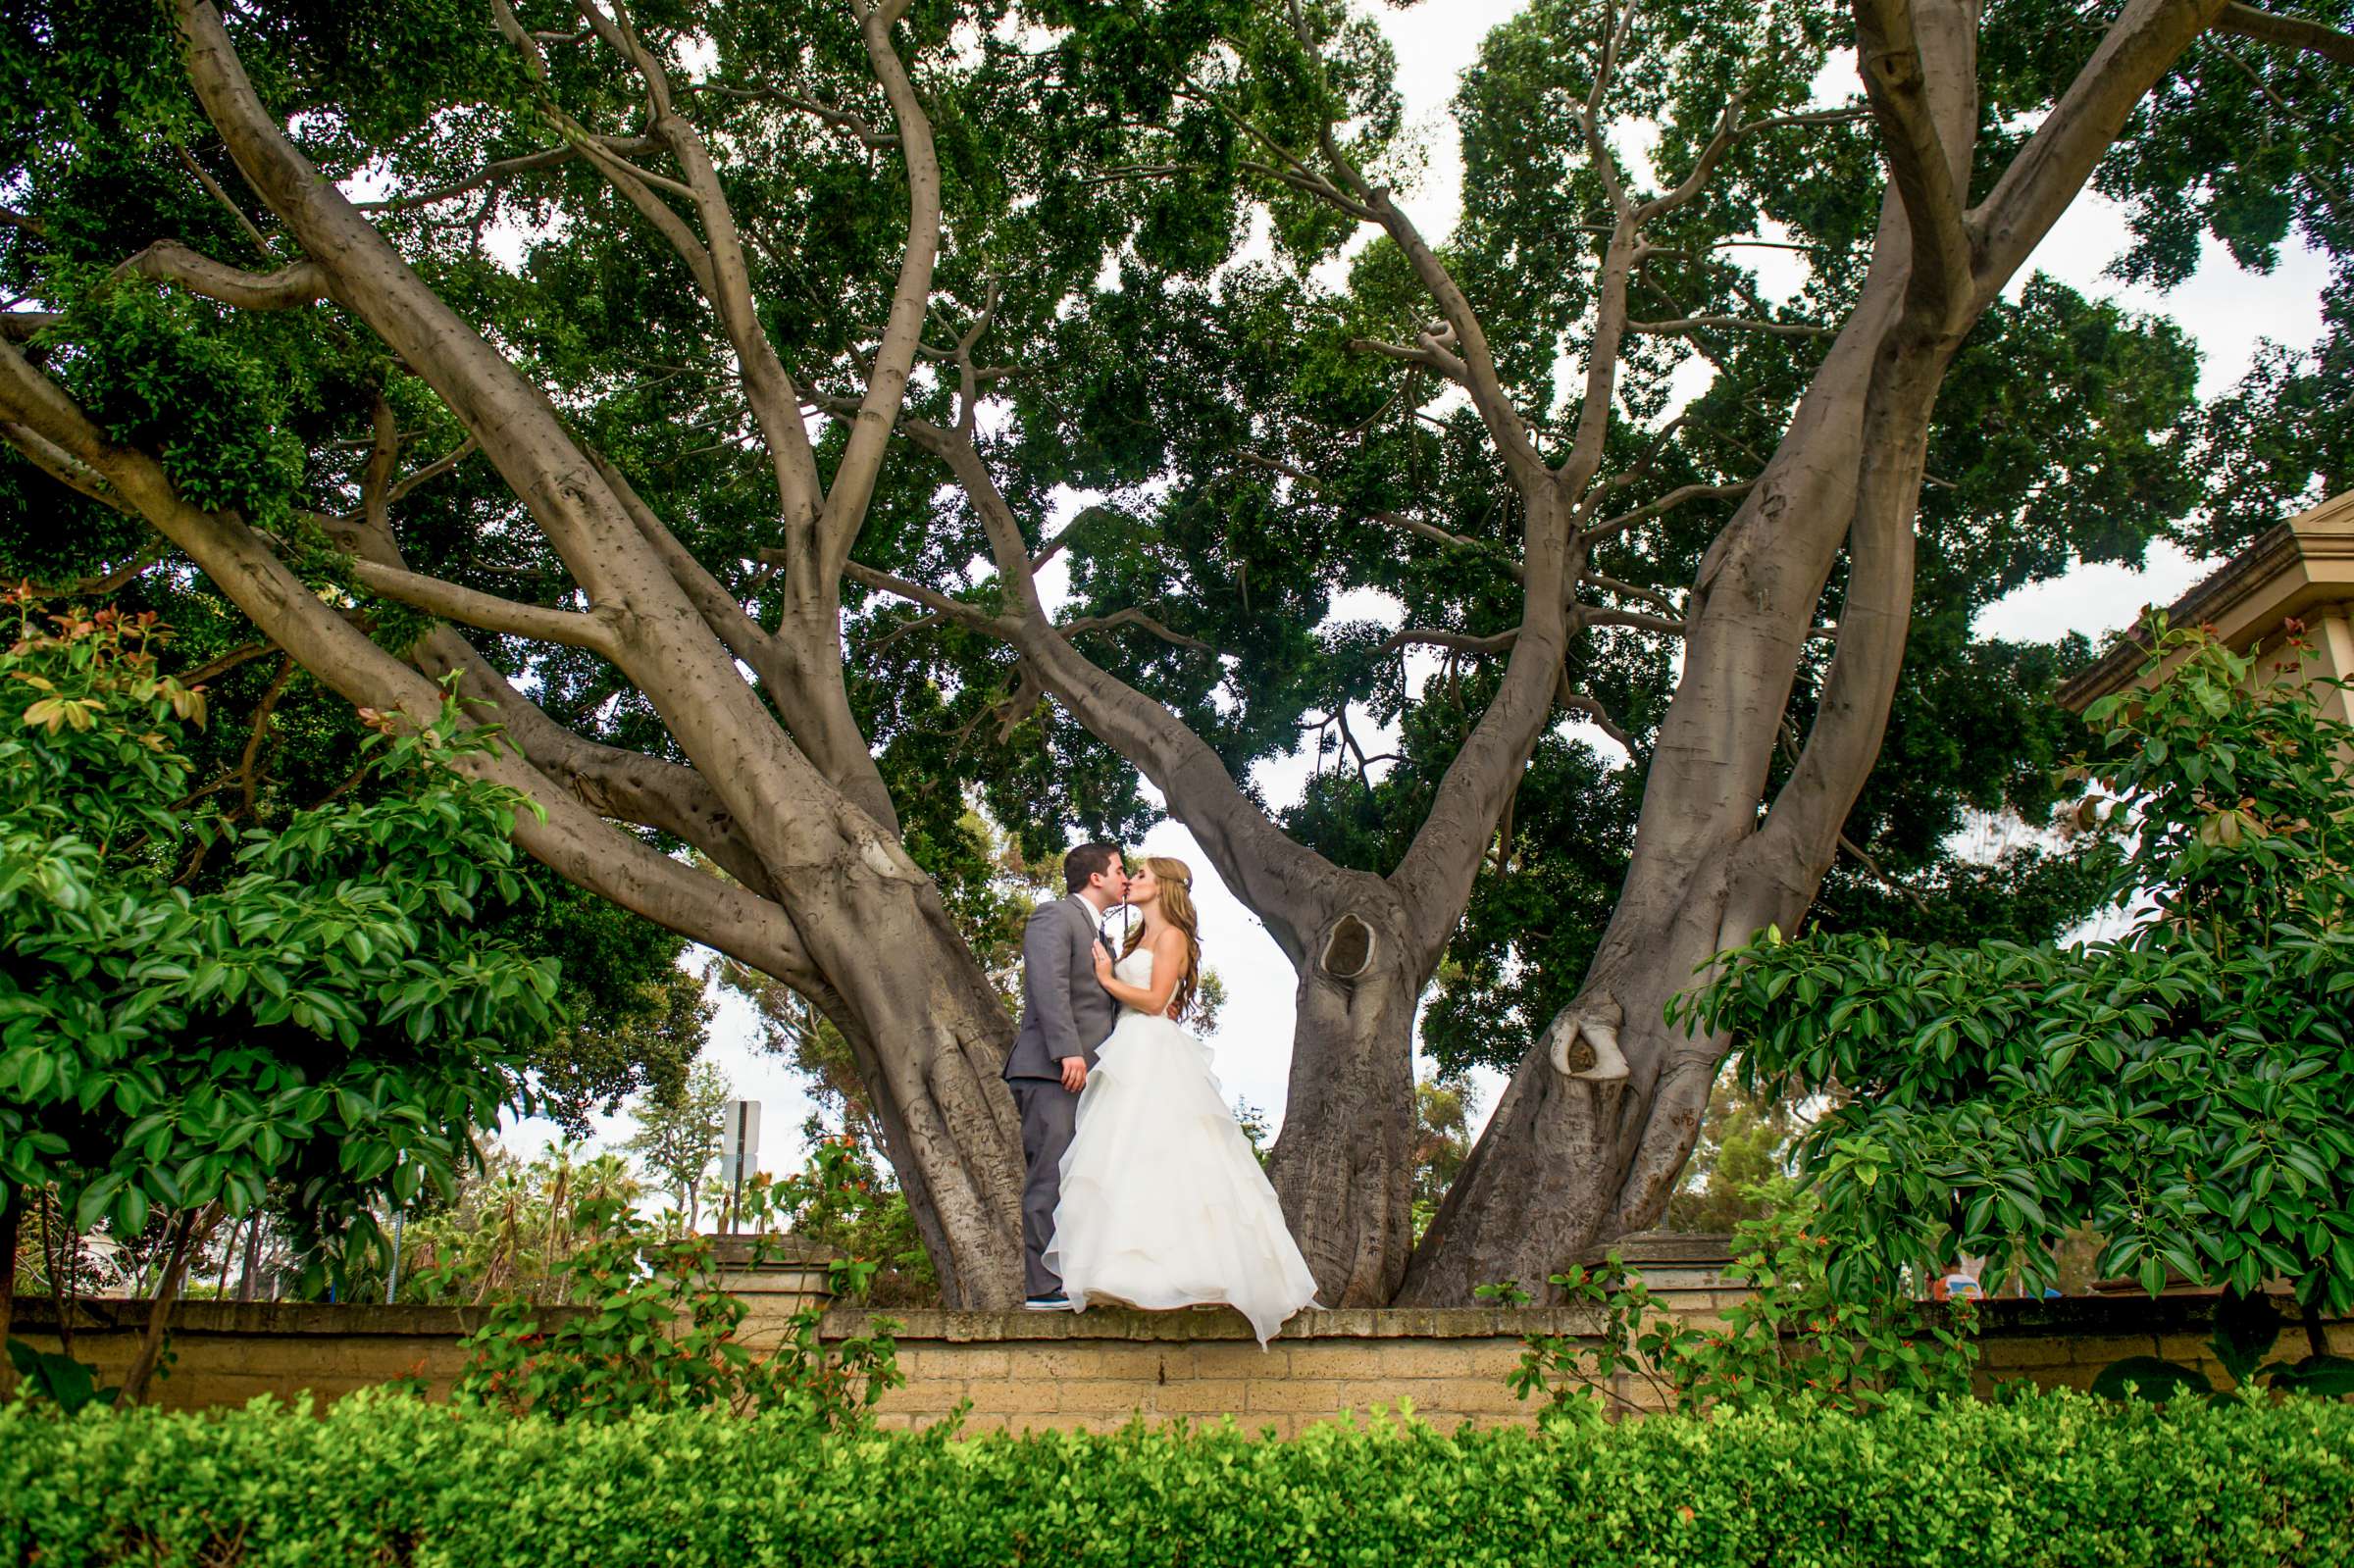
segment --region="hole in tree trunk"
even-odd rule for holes
[[[1321,966],[1329,976],[1342,980],[1354,980],[1363,975],[1371,967],[1375,944],[1375,935],[1367,923],[1353,914],[1345,914],[1336,922],[1328,936],[1321,958]]]

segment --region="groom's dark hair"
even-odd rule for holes
[[[1063,865],[1067,892],[1074,894],[1084,889],[1096,875],[1106,873],[1118,861],[1122,852],[1119,844],[1103,841],[1094,841],[1077,846],[1066,855]]]

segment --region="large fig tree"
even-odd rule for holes
[[[564,878],[785,982],[842,1028],[952,1302],[1010,1298],[1019,1150],[997,1070],[1008,1023],[957,928],[988,872],[962,822],[973,790],[1038,849],[1065,826],[1130,830],[1144,810],[1122,759],[1152,781],[1301,969],[1301,1028],[1277,1181],[1329,1300],[1452,1299],[1490,1276],[1528,1276],[1663,1205],[1726,1040],[1669,1036],[1663,1003],[1716,949],[1803,912],[1838,851],[1900,689],[1922,519],[1948,645],[1973,535],[2020,581],[2098,539],[2091,510],[2029,504],[2080,471],[2122,470],[2127,545],[2183,509],[2173,463],[2136,447],[2179,413],[2179,345],[2060,292],[2002,297],[2028,253],[2208,28],[2279,29],[2216,4],[2139,4],[2074,21],[2066,59],[2017,38],[2045,20],[1952,6],[1540,8],[1498,35],[1462,102],[1470,176],[1463,232],[1426,240],[1388,190],[1398,129],[1386,50],[1336,7],[444,4],[285,9],[13,6],[0,204],[0,418],[26,529],[150,529],[164,569],[213,585],[273,643],[355,703],[425,719],[450,672],[520,749],[477,764],[542,804],[522,843]],[[1589,973],[1528,1051],[1488,1137],[1409,1267],[1412,1015],[1469,902],[1570,860],[1579,895],[1625,881]],[[1919,505],[1943,384],[1989,312],[1972,394],[2066,360],[2149,394],[2074,400],[2061,463],[1980,453]],[[1367,698],[1403,726],[1397,764],[1357,756],[1278,823],[1238,781],[1311,715],[1345,746]],[[1735,260],[1768,224],[1810,259],[1798,299],[1769,306]],[[1395,632],[1314,631],[1338,588],[1397,592],[1416,618]],[[1590,717],[1633,745],[1645,786],[1603,783],[1559,731]],[[1867,100],[1819,101],[1815,78],[1854,49]],[[1057,484],[1105,492],[1064,534],[1043,529]],[[1716,384],[1673,415],[1668,378],[1697,349]],[[1452,678],[1409,690],[1396,655],[1438,647]],[[1337,288],[1319,267],[1359,228],[1376,233]],[[1236,266],[1254,210],[1275,241],[1271,263]],[[1561,828],[1515,867],[1516,821]],[[1037,578],[1060,554],[1073,591],[1059,611]],[[1581,839],[1570,787],[1612,801]],[[2010,548],[2059,518],[2066,547]]]
[[[1804,915],[1838,856],[1886,884],[1870,827],[1902,822],[1946,885],[2022,936],[2082,913],[2100,878],[2024,853],[1989,875],[1941,852],[1957,804],[2044,810],[2052,794],[2021,757],[2053,756],[2071,727],[2035,705],[2061,659],[1970,639],[1971,611],[2080,557],[2130,559],[2189,509],[2193,357],[2179,336],[2037,278],[2011,291],[2026,258],[2218,13],[2124,8],[2082,36],[2067,70],[2012,67],[2024,11],[1540,4],[1494,35],[1458,100],[1468,179],[1463,227],[1444,245],[1425,238],[1386,181],[1397,117],[1365,24],[1288,6],[1209,62],[1163,61],[1167,96],[1136,109],[1094,154],[1089,180],[1254,180],[1282,267],[1228,272],[1203,289],[1124,256],[1125,289],[1080,313],[1018,275],[959,318],[938,346],[941,389],[907,405],[901,428],[962,494],[947,561],[961,587],[973,553],[994,566],[965,593],[854,564],[853,574],[1015,651],[1013,708],[1049,696],[1151,778],[1300,971],[1291,1089],[1270,1169],[1320,1280],[1343,1299],[1457,1299],[1480,1278],[1530,1277],[1664,1208],[1729,1037],[1683,1038],[1663,1008],[1722,946]],[[1465,972],[1500,926],[1521,999],[1555,998],[1477,1154],[1408,1266],[1406,1171],[1413,1008],[1455,943],[1443,1003],[1476,998]],[[1337,741],[1337,767],[1280,821],[1240,783],[1220,735],[1275,674]],[[1151,644],[1080,649],[1053,629],[1040,563],[1095,535],[1074,588],[1100,620],[1155,600]],[[1323,614],[1336,584],[1381,586],[1409,607],[1402,629],[1326,628],[1316,658],[1283,656]],[[1038,477],[1065,474],[1077,450],[1115,499],[1049,538]],[[1919,750],[1902,785],[1871,799],[1865,785],[1901,699]],[[1634,753],[1640,789],[1601,775],[1561,731],[1588,720]],[[1401,756],[1370,760],[1349,727],[1353,702],[1402,719]],[[1777,303],[1740,258],[1771,249],[1803,257],[1801,285]],[[1443,650],[1448,678],[1406,694],[1394,656],[1415,645]],[[1308,271],[1354,228],[1372,232],[1338,290]],[[1924,588],[1931,665],[1907,684],[1904,656]],[[1866,92],[1826,102],[1817,87],[1859,49]],[[1551,821],[1541,854],[1517,867],[1514,816]],[[1672,379],[1695,354],[1714,383],[1680,401]],[[1994,726],[2010,733],[1968,757],[1956,741]],[[1940,393],[1961,365],[1959,409],[1941,422]]]

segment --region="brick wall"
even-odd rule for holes
[[[265,1393],[288,1400],[307,1391],[323,1400],[411,1375],[424,1377],[437,1391],[445,1391],[465,1362],[458,1342],[488,1315],[482,1309],[400,1305],[192,1301],[176,1307],[163,1375],[150,1391],[151,1401],[169,1408],[233,1407]],[[145,1300],[95,1299],[77,1302],[72,1353],[98,1368],[101,1384],[118,1383],[134,1355],[149,1310]],[[18,1300],[11,1334],[46,1351],[61,1348],[52,1303],[37,1298]]]
[[[1982,1317],[1979,1388],[1986,1392],[1994,1380],[2027,1377],[2041,1387],[2088,1388],[2104,1367],[2130,1356],[2155,1356],[2202,1371],[2218,1389],[2232,1383],[2209,1351],[2215,1296],[2182,1293],[2151,1298],[2142,1296],[2072,1297],[2042,1301],[1999,1301],[1988,1303]],[[2296,1361],[2310,1352],[2302,1321],[2292,1321],[2276,1343],[2273,1358]],[[2326,1320],[2323,1333],[2332,1354],[2354,1356],[2354,1320]],[[2278,1297],[2285,1317],[2298,1320],[2298,1308],[2286,1296]]]
[[[1157,1314],[1100,1310],[1075,1314],[911,1312],[898,1314],[900,1358],[908,1383],[887,1395],[878,1413],[886,1429],[929,1426],[969,1400],[968,1431],[1117,1428],[1137,1414],[1151,1422],[1234,1417],[1243,1428],[1288,1436],[1314,1422],[1412,1401],[1416,1413],[1443,1427],[1529,1420],[1505,1384],[1525,1334],[1575,1332],[1570,1314],[1541,1309],[1356,1310],[1302,1314],[1262,1352],[1239,1316],[1220,1308]],[[177,1311],[171,1370],[153,1394],[172,1409],[240,1404],[259,1394],[333,1396],[412,1374],[444,1391],[463,1362],[457,1340],[482,1320],[478,1309],[402,1306],[186,1302]],[[1983,1314],[1984,1380],[2023,1376],[2042,1386],[2084,1387],[2110,1361],[2144,1353],[2200,1365],[2220,1384],[2226,1380],[2205,1354],[2213,1298],[2080,1298],[1988,1303]],[[144,1302],[85,1302],[74,1349],[114,1382],[128,1363],[144,1319]],[[59,1344],[48,1302],[20,1301],[16,1334],[46,1349]],[[770,1343],[794,1296],[753,1299],[752,1340]],[[825,1322],[830,1337],[866,1332],[870,1314],[837,1308]],[[1697,1286],[1680,1292],[1682,1309],[1698,1316],[1726,1303]],[[2329,1326],[2333,1350],[2354,1356],[2354,1322]],[[2303,1331],[2291,1326],[2277,1352],[2292,1359],[2304,1353]],[[1621,1391],[1640,1404],[1645,1391],[1632,1385]]]
[[[1223,1309],[1151,1314],[1115,1309],[1074,1314],[919,1312],[900,1315],[900,1361],[908,1382],[886,1396],[877,1414],[888,1430],[931,1425],[968,1399],[967,1430],[1114,1429],[1139,1415],[1153,1423],[1179,1418],[1198,1423],[1231,1415],[1248,1431],[1270,1428],[1283,1437],[1347,1410],[1363,1420],[1378,1405],[1394,1411],[1410,1399],[1414,1412],[1449,1430],[1466,1419],[1483,1424],[1527,1419],[1506,1382],[1520,1353],[1522,1332],[1570,1332],[1566,1313],[1482,1309],[1324,1311],[1302,1313],[1263,1350],[1239,1316]],[[867,1315],[838,1308],[828,1325],[856,1332]]]

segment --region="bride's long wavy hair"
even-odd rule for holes
[[[1184,934],[1186,940],[1186,967],[1172,997],[1171,1017],[1181,1020],[1192,1014],[1198,996],[1201,947],[1198,933],[1198,915],[1190,895],[1193,874],[1185,861],[1169,857],[1150,856],[1141,863],[1152,873],[1158,886],[1158,900],[1161,917]],[[1144,926],[1141,922],[1129,934],[1122,956],[1134,952],[1143,941]]]

